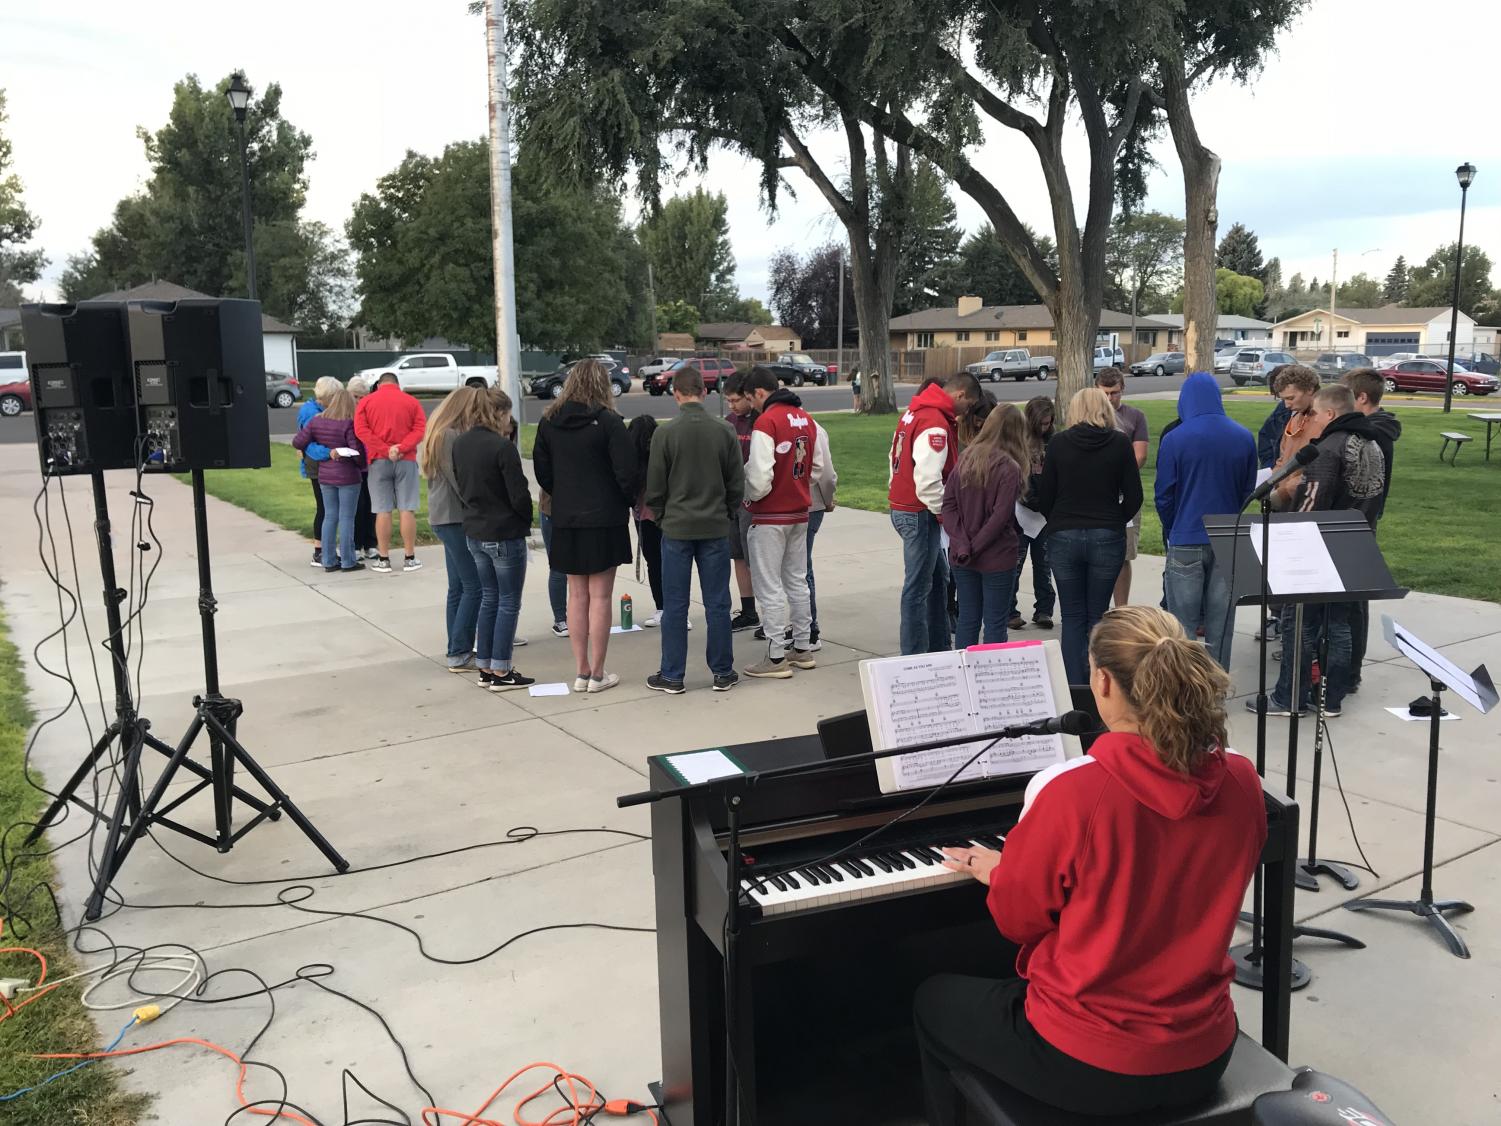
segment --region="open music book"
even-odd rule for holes
[[[980,734],[1012,725],[1059,715],[1072,704],[1058,642],[1029,640],[944,652],[861,661],[861,682],[873,747],[884,750],[946,738]],[[1074,736],[1051,735],[998,741],[959,776],[960,781],[1035,772],[1080,753],[1079,741]],[[885,793],[942,784],[984,744],[982,740],[876,760],[879,788]]]

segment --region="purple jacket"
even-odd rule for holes
[[[321,413],[311,418],[292,439],[292,445],[300,451],[315,441],[331,450],[340,447],[348,447],[359,451],[358,458],[334,457],[319,463],[318,481],[320,485],[342,486],[359,484],[366,459],[363,445],[355,435],[353,419],[333,420]]]
[[[942,524],[950,539],[949,560],[952,565],[987,573],[1014,570],[1018,560],[1018,534],[1014,511],[1022,484],[1020,472],[1008,457],[998,456],[984,486],[965,485],[957,466],[946,482],[942,503]]]

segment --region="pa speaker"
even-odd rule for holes
[[[129,346],[141,423],[154,463],[169,470],[266,467],[270,465],[268,412],[265,397],[263,338],[259,302],[233,299],[185,299],[174,302],[133,302],[128,309]]]
[[[72,475],[100,470],[136,468],[147,460],[138,417],[126,326],[126,305],[118,302],[76,304],[33,304],[21,306],[21,322],[26,344],[41,467],[44,475]]]

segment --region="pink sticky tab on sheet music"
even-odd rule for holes
[[[1012,642],[989,644],[980,644],[967,647],[967,651],[988,651],[1039,646],[1044,643],[1040,640],[1022,640]]]

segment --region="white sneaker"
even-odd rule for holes
[[[513,637],[513,647],[520,647],[525,646],[529,643],[526,638],[519,636]]]
[[[403,570],[407,572],[415,571],[423,567],[420,559],[414,556],[406,556],[404,563]]]
[[[576,693],[584,693],[590,690],[590,678],[587,676],[580,676],[575,679],[572,690]]]
[[[560,621],[553,623],[551,628],[551,632],[555,637],[564,638],[569,637],[569,631],[566,622]]]
[[[645,628],[658,628],[661,624],[663,616],[663,612],[659,610],[652,615],[640,623]]]
[[[587,690],[590,694],[602,692],[614,687],[619,684],[619,675],[606,671],[602,677],[598,679],[590,678]]]

